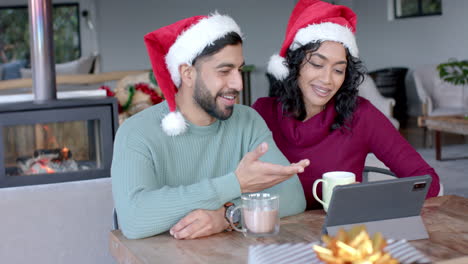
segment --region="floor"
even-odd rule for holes
[[[447,133],[442,133],[442,158],[448,158],[451,160],[435,161],[435,151],[433,145],[433,137],[432,132],[428,131],[426,143],[424,143],[424,129],[417,126],[417,119],[414,117],[410,117],[406,123],[400,128],[400,132],[408,141],[437,172],[444,186],[445,194],[453,194],[463,196],[468,198],[468,157],[468,136],[459,135]],[[465,157],[465,159],[455,159],[459,157]]]

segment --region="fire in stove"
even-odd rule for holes
[[[21,157],[17,158],[18,175],[28,175],[46,173],[68,172],[87,169],[91,169],[91,167],[87,165],[78,165],[78,162],[72,158],[72,154],[71,150],[66,147],[61,148],[53,149],[42,149],[34,151],[33,157]]]
[[[23,102],[12,104],[0,104],[0,188],[73,181],[109,177],[112,158],[114,136],[118,125],[117,106],[115,98],[75,98],[73,99],[54,100],[41,104],[30,102]]]

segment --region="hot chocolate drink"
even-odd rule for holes
[[[277,229],[278,223],[278,210],[266,210],[244,209],[243,214],[245,227],[249,233],[275,233],[275,229]]]
[[[278,234],[280,229],[279,212],[279,196],[277,195],[266,193],[251,193],[241,195],[242,204],[235,207],[229,214],[229,221],[233,229],[240,232],[243,232],[245,236],[258,237],[264,237],[276,235]],[[239,228],[233,221],[233,217],[237,209],[240,210],[242,217],[242,228]]]

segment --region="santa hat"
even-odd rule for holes
[[[187,125],[181,113],[177,111],[175,96],[181,83],[181,78],[179,72],[179,66],[183,64],[191,65],[193,61],[207,46],[211,45],[217,40],[232,32],[242,35],[239,27],[233,19],[228,16],[215,13],[208,16],[198,16],[187,18],[149,33],[145,35],[144,39],[157,82],[163,93],[169,107],[170,113],[163,118],[162,123],[162,127],[166,134],[173,136],[183,133],[186,129]]]
[[[267,72],[274,76],[277,80],[283,80],[288,76],[289,70],[285,62],[285,58],[288,50],[295,50],[300,47],[309,43],[317,41],[334,41],[342,43],[349,51],[352,56],[358,57],[358,50],[354,34],[356,29],[357,17],[355,13],[349,8],[345,6],[335,5],[317,0],[299,0],[292,13],[289,20],[286,31],[285,38],[279,53],[272,56],[268,64]]]

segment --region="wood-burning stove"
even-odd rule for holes
[[[118,125],[118,116],[116,100],[112,98],[87,98],[83,99],[53,100],[46,103],[27,102],[10,104],[0,104],[0,188],[5,187],[40,184],[109,177],[113,150],[113,141]]]
[[[31,61],[33,76],[33,83],[34,101],[0,104],[0,188],[5,187],[51,183],[105,177],[109,177],[112,157],[114,136],[118,126],[118,115],[116,98],[100,98],[66,99],[56,100],[56,90],[53,43],[51,0],[29,0],[31,55]]]

